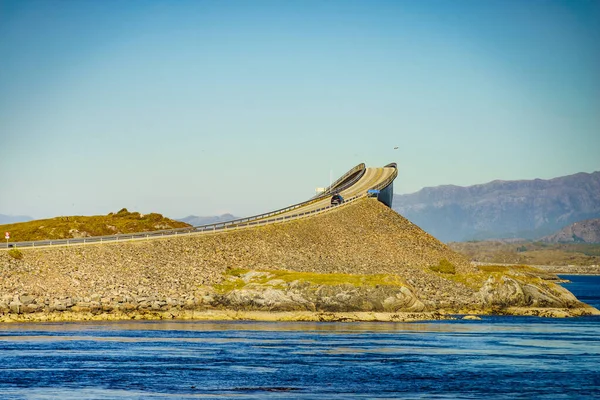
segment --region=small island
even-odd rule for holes
[[[552,273],[528,266],[476,265],[375,199],[365,198],[312,217],[283,223],[216,233],[194,234],[160,239],[21,249],[0,252],[0,321],[61,321],[155,319],[318,321],[407,321],[445,319],[465,315],[501,314],[563,317],[600,314],[598,310],[581,302],[559,284],[559,278]]]

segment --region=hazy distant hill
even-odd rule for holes
[[[541,241],[553,243],[600,243],[600,218],[594,219],[576,222],[551,235],[542,238]]]
[[[0,214],[0,225],[5,224],[9,224],[21,222],[26,222],[32,220],[33,218],[28,216],[18,215],[20,216],[15,216]]]
[[[489,183],[465,187],[450,185],[426,188],[412,194],[394,196],[393,209],[442,241],[459,241],[517,237],[528,239],[533,239],[550,234],[574,222],[600,217],[600,172],[578,174],[546,180],[493,181]]]
[[[184,222],[193,226],[198,226],[231,221],[240,218],[229,214],[224,214],[219,216],[197,216],[191,215],[181,219],[178,219],[178,221]]]

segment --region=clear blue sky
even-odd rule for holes
[[[441,184],[470,185],[500,179],[550,178],[580,172],[600,171],[600,1],[507,1],[126,1],[0,1],[0,214],[26,214],[37,218],[78,214],[104,214],[125,207],[143,212],[159,212],[174,218],[230,212],[243,217],[308,199],[316,187],[329,184],[330,169],[335,177],[362,161],[374,167],[397,161],[400,169],[394,192],[406,193]]]

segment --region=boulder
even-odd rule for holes
[[[24,305],[28,305],[34,302],[35,298],[35,296],[29,295],[21,295],[19,298],[20,302]]]
[[[572,293],[557,284],[539,279],[530,279],[526,282],[522,282],[513,277],[503,276],[499,279],[491,275],[478,292],[487,306],[503,308],[508,307],[528,307],[551,308],[566,308],[579,307],[583,306]]]
[[[22,311],[21,307],[24,305],[19,301],[17,300],[12,300],[14,301],[10,302],[9,306],[11,313],[20,314]]]

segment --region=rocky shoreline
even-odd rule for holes
[[[489,315],[502,315],[531,316],[549,318],[563,318],[596,315],[600,315],[594,308],[588,308],[568,309],[564,308],[509,308],[511,309],[479,311],[465,314],[453,314],[438,312],[321,312],[299,311],[277,312],[226,310],[206,310],[202,311],[171,309],[167,311],[118,312],[98,312],[100,313],[67,311],[61,312],[40,312],[25,314],[18,314],[12,313],[0,315],[0,323],[47,322],[75,322],[98,321],[161,320],[227,321],[297,322],[411,322],[461,319],[466,320],[480,320]]]
[[[301,321],[324,322],[406,322],[456,319],[456,317],[436,312],[413,313],[405,312],[396,313],[374,312],[311,312],[307,311],[285,312],[218,310],[199,311],[187,310],[171,310],[169,311],[122,312],[99,313],[81,312],[59,312],[24,314],[10,314],[0,315],[0,322],[67,322],[100,321],[147,320],[183,320],[206,321],[254,321],[277,322],[297,322]]]
[[[71,297],[55,298],[25,294],[17,295],[3,295],[0,299],[0,322],[45,322],[115,320],[163,320],[174,319],[223,320],[303,321],[408,321],[452,319],[462,315],[470,315],[473,320],[478,315],[523,315],[545,317],[569,317],[587,315],[600,315],[600,311],[577,300],[568,290],[547,280],[525,280],[513,275],[491,275],[468,302],[432,304],[419,298],[414,288],[400,277],[391,275],[306,274],[287,271],[245,271],[235,270],[229,272],[221,284],[203,287],[195,294],[167,298],[133,294],[119,294],[115,296],[92,295],[88,297]]]

